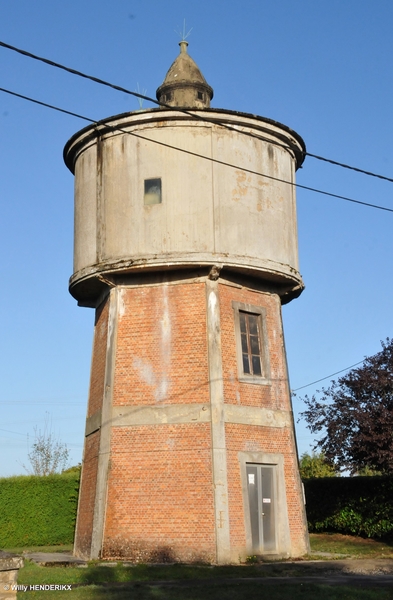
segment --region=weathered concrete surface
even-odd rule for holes
[[[6,552],[0,551],[0,600],[15,600],[17,592],[13,587],[17,585],[18,570],[23,567],[24,561],[22,557]]]
[[[217,563],[224,564],[231,562],[231,554],[228,501],[228,488],[224,412],[224,399],[220,318],[220,313],[217,282],[207,280],[206,285],[207,334],[209,365],[209,388],[211,412],[212,467],[214,499]]]
[[[207,404],[194,404],[135,407],[112,407],[111,426],[121,426],[178,423],[211,422],[211,407]],[[276,411],[265,408],[230,405],[223,405],[223,419],[224,423],[247,424],[279,428],[291,426],[291,417],[286,411]],[[97,412],[87,419],[85,435],[89,435],[101,427],[102,418],[101,411]]]
[[[25,558],[42,566],[65,566],[82,565],[86,565],[87,561],[74,556],[70,553],[46,553],[37,552],[33,553],[25,553],[24,556]]]
[[[284,126],[260,117],[231,111],[206,109],[195,113],[210,122],[202,122],[175,111],[152,109],[110,118],[97,126],[87,128],[72,138],[64,149],[67,166],[75,173],[75,226],[74,273],[70,282],[70,292],[83,304],[94,305],[102,289],[110,284],[111,277],[127,272],[136,274],[142,269],[175,269],[200,265],[218,265],[224,269],[251,274],[259,279],[278,283],[283,294],[298,295],[303,288],[298,263],[295,187],[281,181],[294,182],[295,170],[302,163],[304,146],[300,137]],[[159,177],[162,182],[162,202],[154,205],[144,205],[144,180]],[[220,124],[229,125],[230,131]]]
[[[92,543],[90,558],[97,559],[100,555],[102,544],[107,496],[107,487],[108,473],[110,466],[110,453],[111,425],[113,384],[115,364],[119,290],[113,289],[110,294],[109,314],[105,372],[104,393],[101,421],[101,431],[98,464],[97,483],[94,511]]]
[[[120,426],[160,424],[183,423],[210,422],[210,406],[207,404],[195,404],[154,406],[136,407],[113,407],[112,413],[113,417],[112,426]]]

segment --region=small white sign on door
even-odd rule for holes
[[[249,484],[255,484],[255,474],[250,474],[249,472],[248,476],[248,480]]]
[[[271,499],[269,498],[264,498],[263,497],[262,502],[268,504],[266,503],[271,503]]]

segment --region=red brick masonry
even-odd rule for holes
[[[103,557],[155,562],[201,560],[212,562],[216,560],[216,531],[214,503],[211,423],[202,420],[173,419],[169,422],[149,417],[151,422],[123,423],[114,420],[110,436],[110,457],[108,470],[101,553]],[[157,413],[174,405],[210,405],[205,280],[199,279],[191,282],[120,288],[113,291],[97,311],[88,412],[88,417],[93,417],[100,410],[104,393],[105,370],[108,366],[108,328],[116,326],[112,401],[113,411],[155,409]],[[230,542],[232,556],[247,555],[245,515],[238,452],[261,452],[283,456],[286,500],[292,556],[307,552],[307,538],[291,414],[282,327],[280,298],[274,293],[262,292],[220,281],[219,286],[224,404],[267,409],[289,415],[285,426],[275,427],[229,422],[225,424]],[[265,308],[270,368],[269,381],[262,385],[240,382],[238,376],[233,301]],[[75,547],[79,555],[89,555],[93,531],[93,517],[96,504],[96,484],[100,431],[95,431],[86,438]],[[116,303],[116,322],[111,324],[108,317],[110,303]]]

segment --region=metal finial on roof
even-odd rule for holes
[[[184,19],[183,24],[183,30],[181,31],[175,31],[180,37],[182,42],[185,41],[190,34],[192,30],[192,27],[187,33],[186,30],[186,19]]]
[[[188,42],[184,40],[183,40],[179,42],[180,50],[181,53],[187,53],[187,50]]]
[[[137,89],[135,90],[138,94],[145,95],[146,95],[147,91],[147,89],[144,89],[140,90],[139,84],[137,81]],[[140,98],[137,98],[140,109],[144,108],[143,107],[143,103],[144,99],[139,97]]]

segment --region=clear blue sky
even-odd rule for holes
[[[212,106],[257,114],[282,122],[302,135],[310,152],[393,177],[393,97],[393,3],[389,0],[244,0],[240,2],[177,0],[67,0],[0,0],[0,40],[136,91],[137,85],[152,97],[178,52],[178,34],[184,18],[191,31],[189,51],[215,92]],[[93,332],[94,310],[79,308],[66,289],[72,270],[73,232],[73,177],[62,162],[62,148],[69,137],[86,123],[0,93],[0,181],[1,315],[0,476],[23,473],[22,463],[27,462],[27,433],[32,441],[35,427],[42,427],[48,412],[55,432],[70,448],[74,465],[81,460]],[[392,214],[298,189],[298,214],[300,265],[306,288],[302,296],[283,309],[291,384],[293,390],[353,364],[380,350],[380,340],[392,335]],[[136,99],[57,70],[0,48],[0,86],[96,119],[140,108]],[[393,208],[393,184],[350,172],[307,158],[298,176],[298,183]],[[301,422],[297,431],[300,452],[308,451],[313,438]],[[304,409],[298,395],[294,400],[295,414]],[[318,385],[303,390],[311,394]]]

